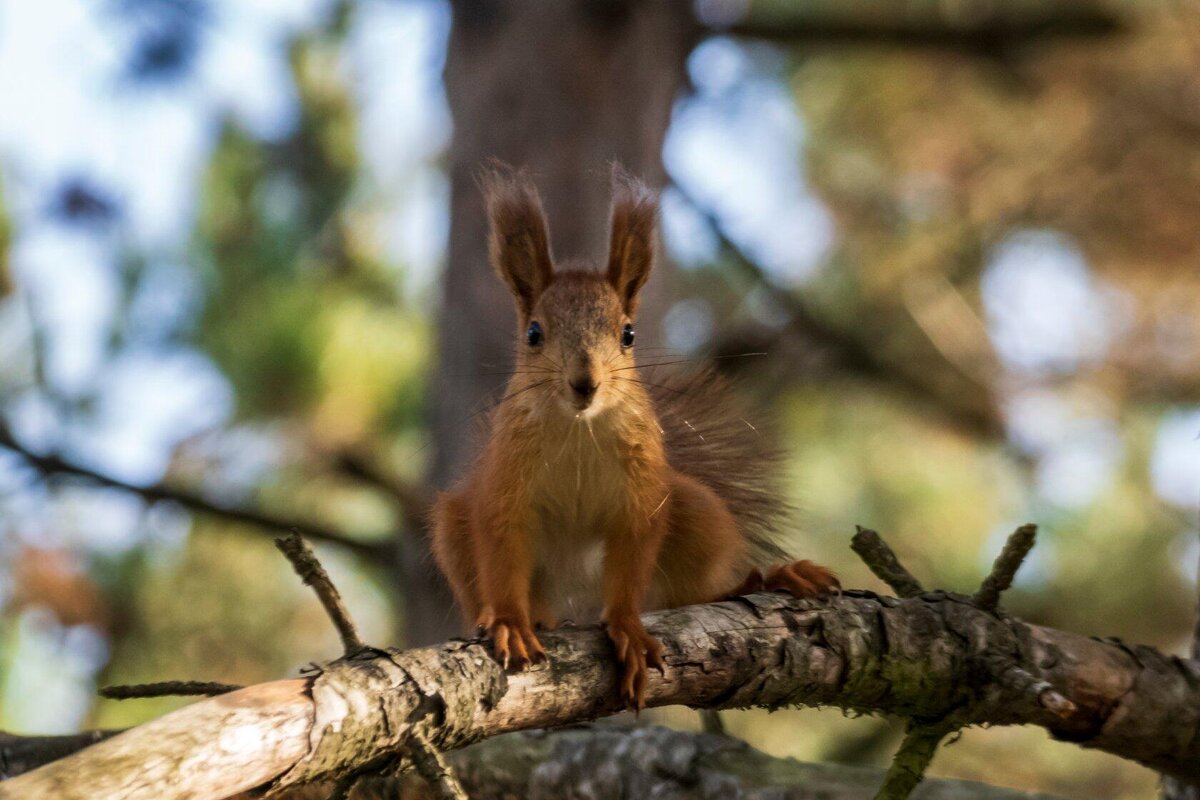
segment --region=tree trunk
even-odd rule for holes
[[[506,292],[487,263],[485,215],[474,175],[490,157],[533,170],[549,216],[554,251],[561,256],[601,259],[606,247],[609,195],[608,164],[616,159],[654,185],[664,181],[661,152],[673,102],[683,86],[685,62],[698,30],[691,16],[691,4],[677,0],[559,0],[461,0],[454,4],[445,78],[455,129],[450,152],[451,206],[450,240],[439,323],[437,368],[430,401],[431,429],[435,451],[431,482],[443,489],[454,481],[469,454],[478,417],[471,417],[494,398],[511,360],[514,315]],[[438,641],[461,631],[448,590],[430,562],[425,542],[408,542],[405,573],[407,641],[410,646]],[[642,305],[645,319],[662,319],[668,281],[660,268]]]

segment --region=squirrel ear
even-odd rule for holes
[[[537,189],[526,175],[495,161],[480,174],[479,181],[484,196],[489,222],[489,254],[493,268],[509,287],[523,314],[529,315],[538,297],[552,279],[553,271],[546,221]]]
[[[613,192],[609,257],[606,278],[618,293],[627,312],[631,317],[636,310],[639,292],[647,281],[654,263],[659,203],[657,195],[644,184],[619,165],[614,165],[612,175]]]

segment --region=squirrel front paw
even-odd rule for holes
[[[612,620],[606,620],[605,624],[609,638],[613,643],[622,668],[619,681],[621,699],[627,707],[640,712],[645,706],[645,689],[648,670],[652,667],[662,672],[664,668],[662,657],[663,645],[646,631],[638,617]]]
[[[487,614],[479,620],[479,626],[485,630],[492,643],[495,656],[505,669],[520,670],[529,664],[543,662],[546,658],[546,654],[528,619],[523,620],[513,615],[501,615]]]

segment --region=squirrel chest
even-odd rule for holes
[[[628,464],[627,449],[611,431],[594,424],[590,429],[584,420],[567,427],[561,436],[543,437],[540,463],[533,466],[530,486],[532,505],[542,527],[566,526],[575,530],[545,531],[560,536],[580,536],[603,535],[603,531],[594,529],[612,520],[628,502],[632,480]]]
[[[627,524],[629,506],[638,500],[637,493],[647,488],[639,470],[645,467],[640,457],[642,446],[629,444],[628,437],[613,421],[602,416],[593,420],[578,419],[560,429],[553,426],[539,437],[540,464],[532,465],[530,491],[535,558],[534,579],[555,614],[576,620],[597,613],[605,539],[615,526]]]

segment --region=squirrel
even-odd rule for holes
[[[614,167],[608,261],[602,273],[577,262],[555,267],[539,193],[525,174],[495,167],[480,177],[489,221],[489,259],[515,300],[519,323],[515,367],[502,398],[492,412],[481,453],[460,486],[439,494],[432,511],[432,550],[468,623],[485,631],[505,669],[520,669],[546,658],[536,630],[554,627],[563,612],[599,614],[621,665],[620,696],[627,707],[643,709],[648,668],[663,669],[662,644],[643,628],[640,612],[714,601],[756,591],[785,591],[802,598],[823,595],[839,588],[834,573],[809,561],[784,561],[761,571],[762,564],[785,557],[767,535],[787,507],[773,481],[779,459],[741,416],[727,382],[708,370],[669,385],[642,380],[635,358],[635,325],[639,296],[656,259],[658,196],[619,167]]]

